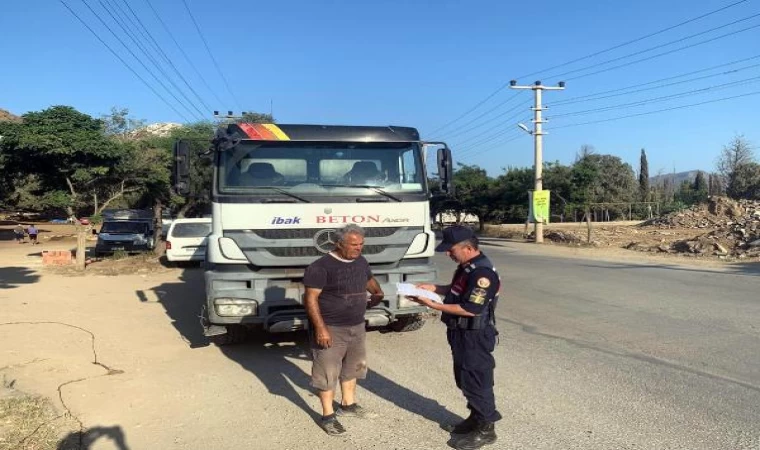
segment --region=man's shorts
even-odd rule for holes
[[[345,381],[355,379],[365,379],[367,372],[365,338],[366,334],[365,323],[352,326],[326,326],[332,338],[332,345],[328,348],[323,348],[317,345],[313,329],[309,332],[313,364],[311,385],[315,388],[322,391],[335,390],[338,380]]]

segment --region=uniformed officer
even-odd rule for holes
[[[494,423],[502,418],[496,408],[493,388],[495,361],[492,354],[498,333],[495,326],[495,311],[500,285],[500,280],[491,262],[479,249],[478,239],[469,227],[454,226],[444,229],[442,242],[435,251],[444,252],[458,265],[450,285],[421,284],[417,287],[445,296],[443,305],[423,298],[414,298],[415,301],[442,312],[442,321],[447,325],[447,338],[452,352],[455,381],[457,386],[464,394],[470,414],[465,420],[455,425],[444,426],[448,431],[462,436],[454,441],[454,448],[461,450],[477,449],[496,442]]]

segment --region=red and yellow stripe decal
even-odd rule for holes
[[[262,140],[275,141],[290,140],[289,136],[282,131],[279,127],[273,124],[262,124],[240,123],[239,127],[245,132],[249,139],[256,140]]]

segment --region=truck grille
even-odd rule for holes
[[[262,249],[277,257],[319,257],[325,255],[314,247],[266,247]],[[362,251],[362,255],[371,255],[380,253],[387,247],[384,245],[365,245]]]
[[[331,227],[327,226],[323,228],[301,229],[255,229],[251,231],[259,237],[266,239],[309,239],[313,238],[315,234]],[[365,237],[386,237],[392,235],[401,228],[395,227],[369,227],[364,229]]]

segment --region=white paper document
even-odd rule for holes
[[[413,296],[415,297],[426,298],[437,303],[443,303],[440,297],[436,293],[426,290],[418,288],[413,284],[409,283],[396,283],[397,290],[397,294],[401,296]]]

